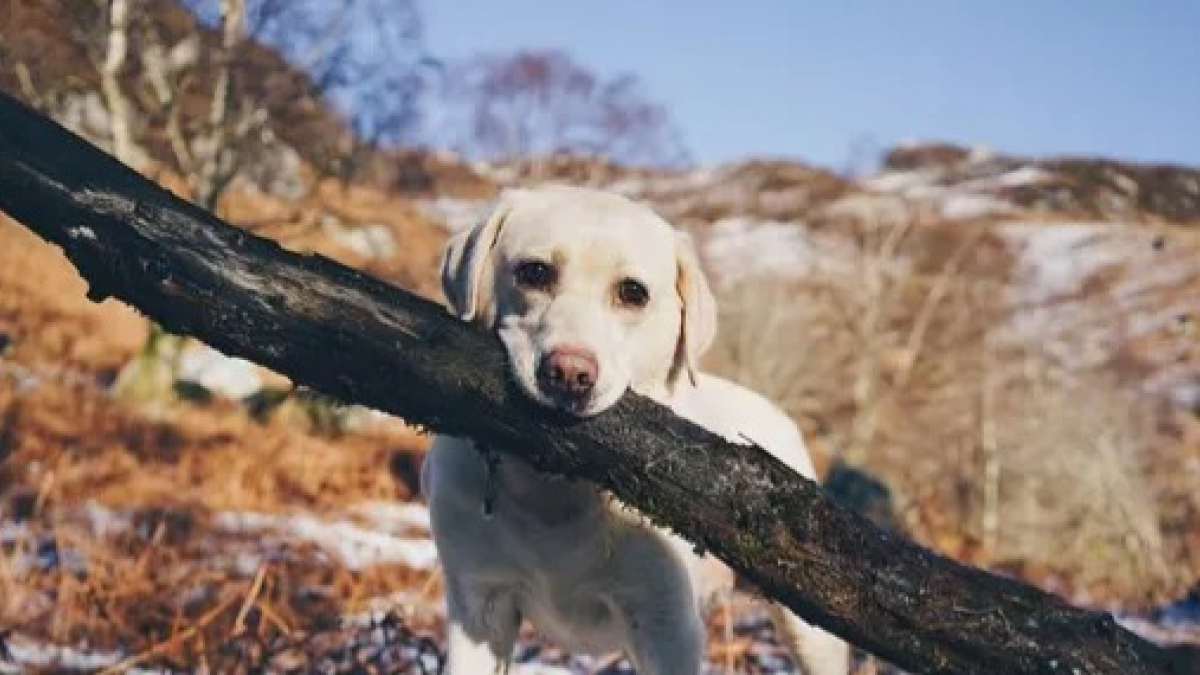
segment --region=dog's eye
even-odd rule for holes
[[[556,279],[556,269],[551,265],[542,261],[532,260],[520,262],[515,268],[514,275],[517,284],[525,289],[544,290],[553,285]]]
[[[618,283],[616,291],[618,299],[621,305],[639,308],[643,307],[649,302],[649,291],[643,283],[632,279],[625,279]]]

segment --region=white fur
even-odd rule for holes
[[[442,286],[458,316],[496,329],[508,351],[512,372],[523,391],[545,406],[560,405],[539,386],[537,363],[558,346],[582,348],[594,353],[599,373],[593,393],[575,412],[585,416],[603,413],[630,388],[669,406],[678,414],[732,441],[751,439],[806,477],[814,478],[813,467],[796,425],[770,401],[736,384],[696,371],[696,362],[716,333],[714,301],[689,241],[649,209],[615,194],[557,186],[504,192],[485,221],[449,241],[443,261]],[[702,608],[731,585],[733,575],[715,558],[696,556],[690,544],[607,500],[592,484],[551,478],[506,455],[489,477],[486,460],[470,440],[437,435],[423,466],[422,489],[430,505],[432,531],[444,566],[449,624],[449,675],[484,675],[507,672],[521,620],[528,618],[543,635],[569,650],[598,653],[624,649],[642,675],[700,675],[704,642]],[[849,671],[849,651],[842,641],[775,606],[771,612],[792,652],[809,675],[843,675]],[[552,262],[559,278],[551,289],[522,289],[512,278],[516,264],[531,258]],[[650,290],[650,301],[640,309],[616,302],[615,284],[632,277]],[[491,515],[485,514],[484,501],[494,493]]]

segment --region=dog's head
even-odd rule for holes
[[[598,414],[615,404],[629,388],[657,399],[667,395],[681,377],[694,377],[698,359],[714,338],[716,327],[715,303],[689,239],[648,208],[616,194],[587,189],[555,186],[508,190],[499,197],[485,220],[449,240],[442,261],[442,286],[449,303],[461,319],[479,322],[497,331],[507,349],[513,374],[524,392],[539,403],[583,416]]]

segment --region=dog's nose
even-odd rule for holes
[[[561,347],[552,350],[541,362],[539,373],[543,386],[551,392],[576,398],[581,398],[589,394],[595,386],[598,373],[598,365],[594,356],[590,351],[576,347]]]

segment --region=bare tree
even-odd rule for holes
[[[210,52],[212,86],[205,112],[196,123],[185,127],[181,115],[182,95],[201,67],[196,36],[188,36],[166,50],[162,33],[152,20],[143,20],[144,42],[141,66],[165,121],[165,131],[176,162],[189,184],[194,202],[206,209],[215,209],[224,191],[257,151],[262,150],[256,142],[267,126],[270,117],[260,103],[253,100],[238,87],[240,49],[245,36],[245,0],[220,0],[219,41]]]
[[[191,33],[174,35],[153,10],[155,0],[96,0],[109,18],[109,32],[100,73],[105,104],[110,113],[113,151],[125,163],[135,163],[135,110],[125,89],[130,87],[142,110],[145,142],[164,141],[171,161],[185,180],[193,202],[214,211],[228,188],[241,177],[261,178],[275,185],[287,184],[289,169],[278,165],[300,143],[333,145],[332,160],[317,170],[354,171],[360,152],[400,140],[413,123],[421,78],[410,54],[419,54],[420,22],[409,0],[352,0],[337,7],[315,0],[190,0],[184,3],[202,23]],[[175,366],[182,344],[153,325],[145,349],[119,376],[117,389],[140,401],[154,400],[174,381]],[[347,117],[347,129],[311,128],[297,113],[307,102],[318,108],[332,102]],[[275,48],[292,68],[271,62],[262,44]],[[296,196],[313,185],[286,188]],[[137,77],[122,77],[128,69]],[[290,131],[294,138],[279,138]]]
[[[268,119],[266,112],[247,97],[240,95],[234,81],[239,47],[244,40],[245,0],[221,0],[219,24],[220,40],[213,55],[216,70],[207,112],[193,134],[185,134],[181,121],[181,94],[200,61],[189,53],[186,42],[172,50],[177,59],[169,59],[156,25],[150,21],[141,22],[144,33],[143,68],[167,121],[165,131],[178,164],[190,188],[192,201],[207,210],[215,210],[222,195],[247,162],[252,138],[264,129]],[[173,386],[184,339],[167,333],[153,321],[143,350],[118,375],[114,388],[119,395],[146,403],[158,400]],[[126,161],[118,149],[132,142],[128,137],[119,141],[118,129],[127,129],[127,113],[119,117],[117,112],[127,110],[116,69],[110,74],[109,62],[124,59],[128,32],[129,0],[110,0],[111,21],[110,56],[104,67],[105,96],[113,121],[114,148],[119,159]]]
[[[319,0],[246,0],[246,35],[281,52],[293,66],[306,73],[310,87],[345,115],[358,141],[374,145],[394,145],[411,139],[418,118],[418,102],[438,64],[427,53],[423,44],[423,28],[417,8],[411,0],[349,0],[337,4]],[[184,0],[201,19],[216,26],[221,19],[215,0]],[[281,92],[264,91],[272,96]]]
[[[446,105],[444,125],[450,130],[450,144],[468,156],[506,160],[532,155],[577,154],[600,156],[625,165],[676,165],[686,161],[686,153],[666,109],[648,99],[641,82],[630,74],[606,80],[559,51],[542,52],[520,52],[507,56],[484,56],[459,65],[448,74],[444,95]]]
[[[295,199],[315,186],[302,161],[321,174],[351,178],[376,147],[401,141],[416,122],[416,101],[425,78],[420,18],[411,0],[349,0],[340,4],[314,0],[51,0],[4,5],[2,13],[17,24],[1,30],[0,65],[26,99],[48,113],[84,118],[85,123],[74,125],[100,141],[122,162],[139,169],[177,174],[189,199],[206,210],[216,210],[229,187],[240,181]],[[120,372],[115,387],[119,395],[146,403],[161,399],[173,386],[182,343],[153,324],[142,352]]]
[[[1098,590],[1143,602],[1173,596],[1194,575],[1181,551],[1187,538],[1171,531],[1161,485],[1147,473],[1154,450],[1172,442],[1164,432],[1161,404],[1103,369],[1064,369],[1043,351],[1055,335],[1034,331],[1019,341],[1003,334],[1013,317],[1003,298],[1004,283],[980,267],[997,251],[985,228],[970,230],[943,226],[914,210],[910,220],[876,220],[837,235],[857,241],[841,258],[823,243],[833,227],[811,228],[805,236],[822,261],[795,279],[749,275],[718,286],[721,329],[707,365],[719,373],[745,383],[779,403],[806,428],[814,449],[843,465],[873,472],[887,484],[901,523],[912,536],[983,564],[1009,569],[1054,571],[1079,589]]]
[[[121,71],[125,67],[128,50],[130,14],[130,0],[112,0],[108,6],[108,32],[105,58],[100,66],[101,88],[111,117],[112,151],[116,157],[127,164],[136,163],[130,106],[120,84]]]

